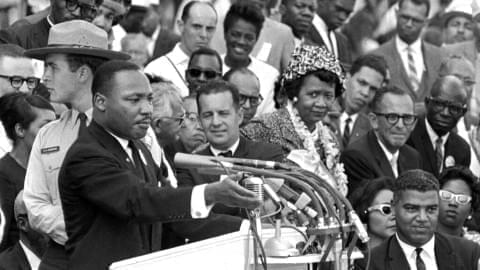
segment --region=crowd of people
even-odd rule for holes
[[[0,269],[106,269],[112,262],[236,231],[245,225],[246,211],[262,204],[255,193],[237,184],[241,175],[203,175],[192,169],[177,168],[173,158],[179,153],[242,158],[282,162],[308,170],[324,179],[325,172],[334,176],[325,180],[351,202],[366,227],[371,241],[356,246],[366,255],[354,265],[359,269],[477,269],[480,256],[480,95],[477,90],[477,56],[480,49],[480,0],[397,0],[167,0],[50,0],[50,6],[20,19],[0,31]],[[295,223],[295,218],[284,218],[284,222]]]

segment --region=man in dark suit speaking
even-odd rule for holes
[[[236,207],[256,208],[260,203],[254,193],[240,187],[229,176],[225,181],[204,185],[175,189],[158,187],[158,182],[162,182],[162,176],[151,155],[139,139],[144,137],[150,124],[152,112],[152,92],[147,78],[136,65],[122,61],[111,61],[100,66],[95,74],[92,85],[93,103],[93,121],[68,151],[60,172],[59,187],[68,238],[66,249],[69,259],[68,269],[104,269],[114,261],[141,255],[158,249],[160,221],[175,221],[208,217],[209,206],[218,203]]]
[[[396,220],[397,232],[381,244],[371,250],[371,260],[369,270],[389,270],[412,269],[423,270],[427,269],[450,270],[462,269],[467,270],[477,269],[480,252],[480,246],[474,242],[461,238],[435,233],[437,225],[439,210],[439,184],[435,176],[428,172],[416,169],[404,172],[394,183],[393,208]]]

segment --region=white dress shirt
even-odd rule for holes
[[[392,154],[385,146],[377,136],[377,140],[381,148],[385,154],[387,159],[389,162],[391,166],[395,177],[398,177],[398,164],[399,150]]]
[[[421,39],[420,38],[411,44],[409,45],[402,41],[397,35],[395,38],[396,47],[401,58],[407,75],[411,75],[409,73],[410,71],[408,61],[408,49],[410,45],[412,51],[418,82],[421,82],[423,73],[426,69],[424,64],[424,60],[423,56]]]
[[[427,270],[438,270],[437,264],[436,262],[434,246],[435,242],[435,235],[433,235],[431,239],[421,247],[423,249],[420,255],[425,264]],[[415,250],[417,247],[409,245],[403,241],[399,238],[398,234],[394,237],[396,237],[410,267],[410,270],[417,270],[416,263],[417,253]]]
[[[257,116],[275,111],[274,92],[275,83],[279,75],[279,71],[274,67],[251,56],[251,61],[247,68],[251,71],[258,77],[260,84],[260,93],[264,100],[258,105],[255,116]],[[222,55],[223,65],[223,74],[227,73],[231,69],[225,62],[225,55]]]
[[[324,42],[325,47],[338,58],[338,48],[336,38],[334,32],[335,31],[328,31],[327,25],[326,24],[321,17],[320,17],[316,14],[315,13],[312,23],[315,28],[322,38]],[[330,43],[331,40],[331,45]],[[333,49],[332,47],[333,44]]]
[[[5,129],[2,123],[0,121],[0,157],[2,157],[6,154],[12,150],[12,142],[8,137],[6,133]]]
[[[207,206],[205,200],[205,188],[207,184],[198,185],[193,187],[191,199],[191,214],[192,218],[204,218],[208,217],[210,211],[213,205]],[[129,146],[129,141],[125,139],[119,137],[115,135],[109,131],[106,131],[113,137],[117,140],[125,152],[126,152],[130,159],[130,162],[134,163],[133,161],[132,150]],[[138,150],[141,158],[145,165],[147,165],[145,158],[140,150]],[[138,164],[133,164],[136,166]]]
[[[429,123],[427,119],[428,118],[425,118],[425,122],[426,128],[427,133],[431,141],[434,151],[435,153],[436,147],[436,140],[441,136],[438,136]],[[449,133],[448,133],[441,137],[442,139],[442,149],[443,159],[444,161],[446,157],[445,154],[445,146],[447,139],[448,141]],[[442,171],[445,164],[442,163],[444,163],[442,160],[440,171]]]
[[[165,55],[150,62],[145,68],[145,73],[149,73],[163,78],[170,81],[178,87],[180,91],[180,95],[184,97],[189,95],[189,91],[187,85],[185,77],[185,73],[188,66],[189,57],[180,47],[180,42],[175,45],[172,51]]]
[[[358,118],[358,113],[357,113],[350,115],[349,115],[344,111],[342,113],[339,118],[340,123],[340,131],[342,135],[343,136],[345,129],[346,121],[349,117],[351,120],[348,126],[349,126],[350,134],[353,130],[353,127],[357,118]]]
[[[38,270],[39,266],[41,261],[39,257],[34,253],[20,240],[19,241],[19,242],[26,256],[28,262],[30,266],[31,270]]]

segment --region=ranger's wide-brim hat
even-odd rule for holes
[[[113,51],[108,49],[108,35],[104,30],[91,23],[81,20],[73,20],[53,25],[50,30],[48,40],[48,45],[45,47],[27,50],[25,56],[37,59],[44,60],[45,56],[49,54],[73,54],[99,57],[111,60],[111,59],[126,60],[130,59],[129,55],[124,53]]]

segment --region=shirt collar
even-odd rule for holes
[[[210,144],[210,149],[214,156],[218,156],[221,153],[228,152],[226,151],[231,151],[233,156],[234,153],[235,155],[236,149],[237,151],[239,145],[240,139],[237,139],[235,143],[231,146],[228,149],[224,150],[217,149],[213,147]]]
[[[93,111],[93,107],[91,108],[90,108],[86,111],[84,113],[87,117],[87,124],[91,123]],[[79,111],[72,109],[73,113],[74,119],[78,119],[75,121],[79,121],[78,117],[80,113]]]
[[[421,55],[422,50],[421,45],[422,45],[421,40],[421,38],[419,38],[411,44],[409,45],[400,39],[397,34],[396,38],[396,42],[397,48],[399,52],[406,52],[409,46],[413,51],[415,53],[417,53]]]
[[[427,119],[428,118],[425,118],[425,122],[426,128],[427,133],[435,149],[435,143],[438,137],[441,137],[439,136],[438,136],[429,123]],[[445,145],[445,143],[449,136],[449,132],[443,136],[442,139],[442,145]]]
[[[345,122],[349,117],[351,120],[352,125],[354,122],[355,124],[355,122],[358,117],[358,113],[357,113],[350,115],[348,115],[345,111],[340,115],[340,119],[341,123],[345,123]]]
[[[50,26],[51,28],[54,24],[54,23],[52,19],[50,14],[48,15],[47,15],[46,19],[48,23]]]
[[[40,264],[40,258],[29,249],[22,241],[23,240],[19,240],[19,242],[26,256],[30,266],[32,270],[37,270]]]
[[[377,140],[381,148],[385,154],[387,158],[388,161],[391,161],[393,157],[394,158],[397,160],[398,160],[399,152],[399,150],[398,150],[394,153],[393,154],[389,151],[378,137],[376,134]]]
[[[180,47],[180,42],[178,42],[175,46],[173,50],[167,55],[172,62],[176,65],[180,64],[184,62],[188,62],[189,58],[189,57]]]
[[[407,258],[416,258],[416,252],[415,250],[417,247],[410,245],[405,242],[401,240],[397,233],[396,232],[396,237],[402,250]],[[435,256],[435,252],[434,248],[435,242],[435,235],[433,235],[429,241],[420,247],[421,248],[423,249],[422,256],[427,256],[434,260]]]
[[[118,141],[121,146],[125,151],[127,153],[129,153],[129,151],[127,151],[129,142],[128,140],[121,138],[117,136],[108,130],[107,131],[108,133]]]
[[[152,40],[156,41],[159,35],[161,29],[161,25],[159,23],[158,25],[153,33],[151,37]]]
[[[328,29],[326,24],[322,18],[316,14],[315,13],[312,23],[314,27],[315,27],[317,31],[322,32],[328,33]]]

